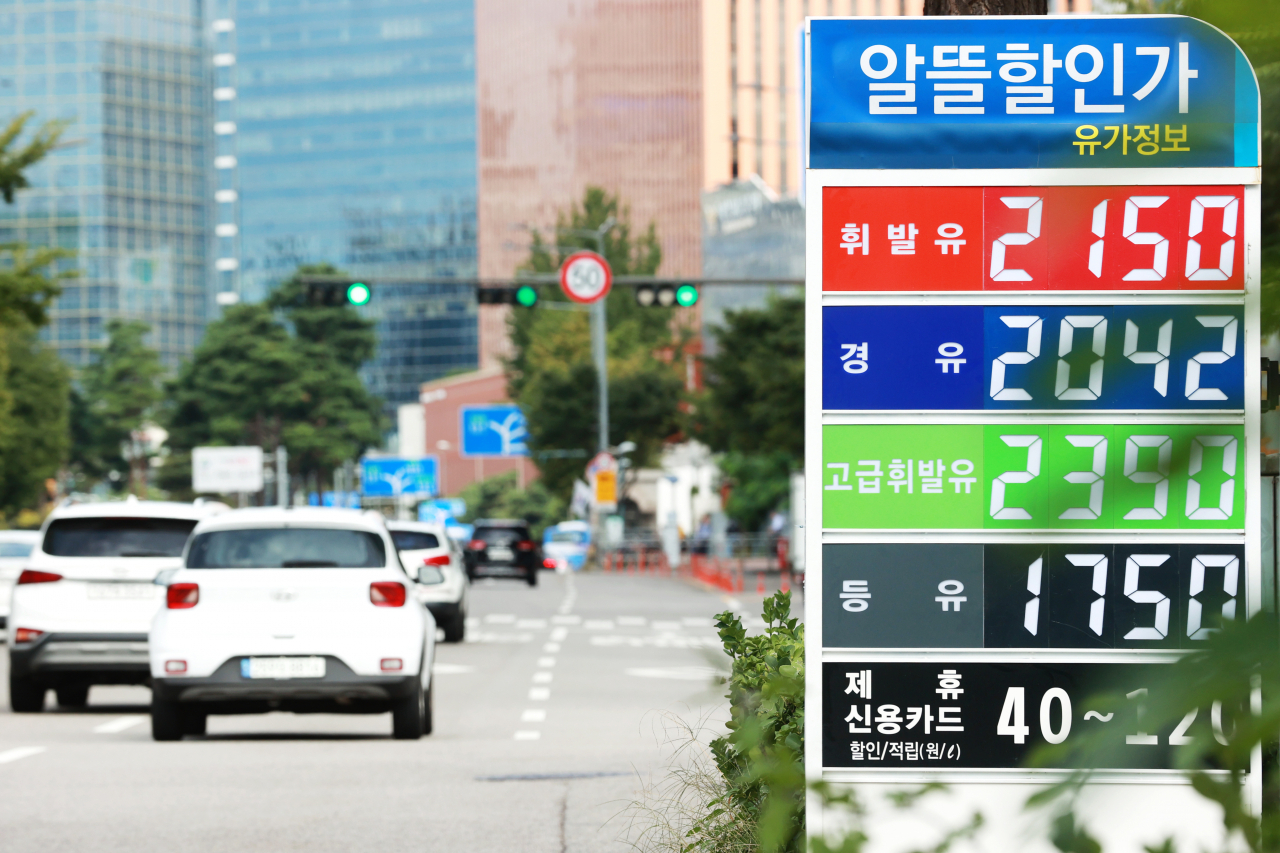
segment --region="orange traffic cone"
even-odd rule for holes
[[[780,591],[785,593],[790,591],[789,578],[789,572],[784,570],[781,574],[780,579]]]
[[[762,571],[757,573],[757,579],[756,594],[763,596],[766,594],[766,589]]]

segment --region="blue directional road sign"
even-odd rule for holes
[[[1244,329],[1242,308],[1237,305],[1144,305],[1094,306],[1029,305],[1019,306],[824,306],[823,360],[825,410],[1242,410],[1244,403]]]
[[[375,457],[362,459],[362,494],[366,497],[394,497],[409,495],[431,497],[438,493],[438,461],[434,456],[417,459],[408,459],[385,457]]]
[[[461,426],[461,457],[512,457],[529,456],[529,451],[526,442],[528,434],[525,417],[517,405],[509,404],[483,406],[465,406],[460,408]]]

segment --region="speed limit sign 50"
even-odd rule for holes
[[[571,300],[581,303],[592,303],[606,296],[610,290],[612,282],[612,273],[608,263],[602,256],[590,251],[582,251],[570,255],[563,263],[560,270],[560,280],[563,291]]]

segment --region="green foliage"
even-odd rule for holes
[[[766,308],[727,311],[723,327],[717,329],[718,353],[704,361],[705,390],[698,400],[692,420],[692,434],[717,452],[726,454],[719,463],[732,488],[725,510],[745,530],[758,530],[770,512],[789,497],[791,472],[803,465],[804,322],[802,297],[774,297]]]
[[[13,203],[16,191],[30,186],[24,171],[46,156],[56,145],[66,125],[63,121],[47,122],[40,127],[23,147],[16,151],[9,151],[17,139],[22,134],[35,111],[27,111],[11,119],[4,131],[0,132],[0,195],[8,205]]]
[[[733,659],[728,694],[730,705],[729,735],[711,741],[711,751],[726,784],[725,793],[712,802],[708,820],[715,821],[727,812],[757,829],[758,849],[764,853],[802,851],[805,843],[804,816],[804,628],[790,614],[791,594],[779,592],[763,602],[763,616],[767,624],[763,634],[748,637],[739,617],[727,610],[716,617],[718,631],[726,653]],[[683,849],[689,853],[716,850],[714,835],[705,831],[706,824],[700,821],[689,834],[694,840]]]
[[[72,273],[66,272],[50,278],[48,274],[49,267],[60,258],[69,257],[71,253],[65,250],[45,247],[30,249],[23,243],[0,244],[0,328],[43,327],[48,321],[48,310],[62,291],[57,279],[69,277]],[[3,173],[3,150],[0,146],[0,173]],[[4,185],[0,182],[0,193]]]
[[[580,449],[594,454],[598,443],[597,372],[592,354],[588,312],[574,309],[557,286],[543,286],[537,309],[513,309],[509,318],[514,354],[507,364],[509,394],[526,413],[532,449]],[[683,365],[663,360],[656,353],[677,343],[672,336],[673,309],[637,307],[630,288],[615,288],[606,299],[610,442],[635,441],[634,463],[641,468],[654,463],[665,440],[677,432],[684,385]],[[616,275],[656,273],[662,253],[652,223],[639,238],[633,237],[628,212],[617,199],[598,187],[588,187],[581,205],[558,217],[554,245],[547,245],[536,231],[525,270],[540,273],[556,273],[564,257],[584,248],[603,254]],[[582,459],[538,459],[543,481],[553,493],[567,497],[574,479],[582,475]]]
[[[162,396],[161,379],[165,371],[158,354],[144,341],[151,329],[146,323],[116,318],[107,323],[108,343],[82,372],[79,391],[70,399],[71,414],[74,419],[72,464],[80,475],[93,480],[112,470],[127,470],[130,466],[122,454],[122,445],[129,441],[131,432],[154,420]]]
[[[27,327],[0,330],[0,342],[8,361],[2,384],[11,401],[3,416],[7,428],[0,436],[0,511],[9,516],[38,502],[47,478],[55,477],[69,450],[68,415],[70,372],[54,350],[39,341],[34,330]]]
[[[803,416],[804,374],[804,299],[797,297],[773,297],[765,308],[726,312],[725,325],[716,331],[719,353],[704,360],[704,381],[707,390],[698,402],[694,434],[716,452],[763,453],[785,452],[799,466],[804,456]]]
[[[1277,624],[1273,615],[1263,613],[1247,621],[1228,622],[1200,648],[1164,668],[1149,682],[1142,723],[1147,731],[1170,730],[1194,710],[1200,722],[1186,731],[1192,742],[1176,747],[1176,761],[1196,791],[1222,808],[1224,828],[1254,853],[1280,849],[1280,813],[1268,808],[1261,817],[1250,813],[1244,781],[1256,747],[1274,755],[1276,732],[1280,730],[1280,692],[1262,689],[1260,711],[1247,713],[1255,697],[1255,684],[1270,685],[1280,683],[1280,656],[1277,652]],[[1044,746],[1031,757],[1034,764],[1079,767],[1072,777],[1030,798],[1029,806],[1053,808],[1061,812],[1054,826],[1072,827],[1072,833],[1061,833],[1064,845],[1084,836],[1084,829],[1075,825],[1074,804],[1080,789],[1089,782],[1092,768],[1112,765],[1111,752],[1122,748],[1100,731],[1094,737],[1073,738],[1060,746]],[[1132,713],[1132,702],[1122,693],[1092,695],[1084,705],[1104,713]],[[1232,720],[1220,734],[1221,742],[1204,720],[1215,703],[1220,703]],[[1263,802],[1275,802],[1280,791],[1280,779],[1269,773],[1263,775]],[[1055,842],[1066,853],[1099,851],[1098,846],[1063,846]],[[1172,849],[1172,841],[1166,841],[1158,850]]]
[[[518,488],[516,472],[511,471],[480,481],[475,481],[464,488],[460,496],[466,501],[468,511],[460,520],[469,523],[478,518],[497,518],[522,519],[530,525],[532,537],[539,542],[546,528],[564,518],[566,506],[564,500],[551,493],[541,481],[535,481],[524,489]]]
[[[746,531],[756,531],[763,528],[771,511],[789,499],[791,473],[799,463],[783,450],[770,453],[746,454],[730,451],[718,461],[723,476],[729,480],[731,488],[724,512]]]
[[[383,420],[380,402],[366,390],[356,371],[376,345],[372,324],[347,305],[314,308],[300,302],[298,275],[280,286],[267,304],[233,306],[208,327],[199,346],[170,385],[166,425],[173,454],[164,474],[164,486],[181,494],[190,487],[190,449],[205,445],[259,445],[271,451],[282,443],[289,449],[290,473],[305,477],[314,473],[325,484],[335,468],[380,443]],[[331,267],[301,267],[299,273],[334,273]]]

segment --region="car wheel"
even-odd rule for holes
[[[444,634],[444,641],[450,643],[457,643],[462,642],[465,638],[465,614],[460,612],[443,626]]]
[[[184,722],[179,703],[172,701],[153,699],[151,709],[151,722],[153,741],[180,741],[184,733]]]
[[[426,698],[422,689],[420,680],[416,680],[409,693],[405,698],[396,700],[392,706],[393,738],[398,739],[419,739],[424,731],[424,722],[426,718]]]
[[[208,715],[195,709],[185,708],[180,708],[182,725],[182,734],[187,735],[202,736],[207,733],[207,721]]]
[[[527,575],[527,582],[530,587],[534,587],[537,586],[538,580],[537,568],[529,568]]]
[[[424,711],[422,731],[423,735],[428,735],[432,733],[433,729],[433,691],[434,679],[432,683],[425,692],[424,703]]]
[[[57,702],[60,708],[84,708],[87,704],[89,685],[69,685],[55,688]]]
[[[47,688],[30,679],[10,675],[9,681],[9,691],[11,708],[14,713],[38,713],[43,711],[44,707]]]

